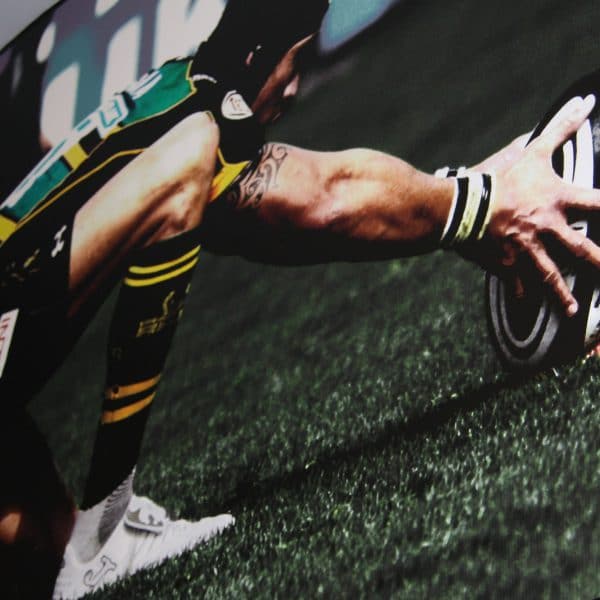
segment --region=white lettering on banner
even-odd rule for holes
[[[54,47],[56,36],[56,23],[50,22],[46,28],[40,39],[36,53],[36,59],[40,64],[47,61]]]
[[[122,119],[127,115],[129,111],[122,95],[115,95],[71,130],[68,138],[63,140],[52,148],[23,180],[15,190],[9,195],[0,208],[13,208],[40,177],[45,173],[58,161],[62,158],[65,152],[78,142],[81,138],[93,130],[96,130],[101,138],[105,138]]]
[[[80,74],[80,68],[78,63],[72,63],[49,82],[43,93],[41,109],[40,126],[42,134],[53,146],[67,135],[74,125],[76,114],[76,104],[78,93]]]
[[[42,93],[41,131],[44,138],[54,145],[67,136],[79,115],[91,112],[104,98],[121,89],[139,76],[138,70],[156,67],[171,58],[190,54],[213,31],[223,11],[225,0],[132,0],[121,4],[113,0],[68,0],[69,20],[80,17],[79,23],[94,37],[85,41],[76,40],[70,31],[61,38],[62,12],[56,12],[56,35],[48,61],[56,73],[47,83]],[[100,77],[103,83],[96,99],[91,98],[89,88],[82,93],[88,81],[85,77]],[[96,50],[91,55],[87,48],[79,50],[79,44],[87,43]],[[66,54],[74,61],[61,68],[60,63]],[[112,9],[120,10],[117,22],[111,21]],[[106,23],[111,23],[111,35],[107,43]],[[90,11],[95,17],[92,22],[86,22]],[[143,42],[149,35],[151,44]]]
[[[162,77],[160,71],[153,71],[148,73],[147,73],[138,80],[125,89],[135,101],[140,98],[159,82]]]
[[[7,359],[18,315],[18,308],[0,315],[0,377],[1,379]]]
[[[108,47],[103,87],[101,96],[103,101],[113,94],[122,90],[138,77],[138,64],[141,35],[142,21],[140,17],[136,16],[119,28],[113,36]],[[137,49],[133,53],[132,49]]]
[[[158,66],[170,58],[177,56],[185,56],[191,52],[213,32],[223,11],[225,4],[224,0],[205,0],[192,3],[188,0],[158,0],[157,9],[156,36],[154,42],[154,49],[152,62],[153,66]]]
[[[113,8],[118,4],[119,0],[96,0],[94,11],[94,15],[98,18],[109,12]]]

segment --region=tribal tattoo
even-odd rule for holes
[[[240,183],[227,193],[227,202],[231,205],[242,208],[246,207],[255,208],[259,205],[265,193],[276,184],[277,176],[283,163],[288,155],[288,148],[282,144],[266,144],[263,149],[262,157],[256,168],[247,174]]]

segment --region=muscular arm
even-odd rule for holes
[[[272,142],[264,147],[260,163],[236,187],[207,208],[203,222],[204,246],[216,252],[241,255],[251,259],[274,264],[307,264],[337,260],[357,261],[390,258],[427,252],[437,247],[453,196],[453,186],[449,181],[436,179],[415,169],[402,160],[380,152],[364,149],[355,149],[338,152],[316,152]]]
[[[372,260],[426,252],[436,248],[450,209],[453,185],[420,172],[401,160],[375,151],[360,149],[328,153],[312,152],[279,144],[265,146],[261,163],[236,188],[207,208],[202,226],[205,247],[226,254],[236,253],[252,259],[278,264],[307,264],[332,260]],[[574,98],[551,125],[524,149],[517,143],[480,164],[496,171],[495,194],[489,224],[481,242],[460,248],[464,256],[497,273],[518,276],[524,264],[533,264],[537,272],[570,314],[576,312],[577,304],[558,267],[548,252],[547,242],[549,237],[563,246],[574,260],[583,260],[600,270],[600,247],[570,227],[567,218],[569,212],[600,211],[600,190],[577,187],[564,181],[553,170],[551,158],[554,151],[579,129],[594,106],[594,96]]]

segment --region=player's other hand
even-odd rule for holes
[[[508,274],[516,281],[523,280],[527,286],[527,277],[521,269],[521,265],[528,264],[533,266],[542,280],[556,296],[570,317],[578,310],[577,303],[549,251],[548,242],[558,242],[572,258],[586,261],[600,270],[600,248],[582,234],[569,227],[567,216],[568,211],[600,211],[600,190],[579,187],[565,182],[554,171],[551,160],[553,152],[574,134],[585,121],[595,104],[595,97],[591,95],[584,99],[573,98],[558,117],[540,136],[523,146],[524,137],[520,138],[476,167],[479,170],[494,170],[496,174],[496,191],[495,202],[484,240],[486,258],[477,260],[487,268]]]

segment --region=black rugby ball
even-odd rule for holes
[[[560,252],[552,255],[559,265],[567,283],[580,306],[575,316],[569,318],[543,285],[529,285],[525,295],[519,298],[512,287],[495,275],[487,274],[485,284],[485,299],[488,325],[493,344],[506,369],[519,371],[534,370],[570,361],[583,355],[600,341],[600,274],[588,265],[574,259],[567,260]],[[584,98],[589,94],[596,95],[596,106],[576,134],[555,151],[552,160],[555,171],[565,180],[583,187],[600,187],[600,70],[581,79],[567,89],[548,111],[533,132],[530,139],[537,137],[560,116],[573,98]],[[575,216],[569,224],[600,245],[600,213]]]

